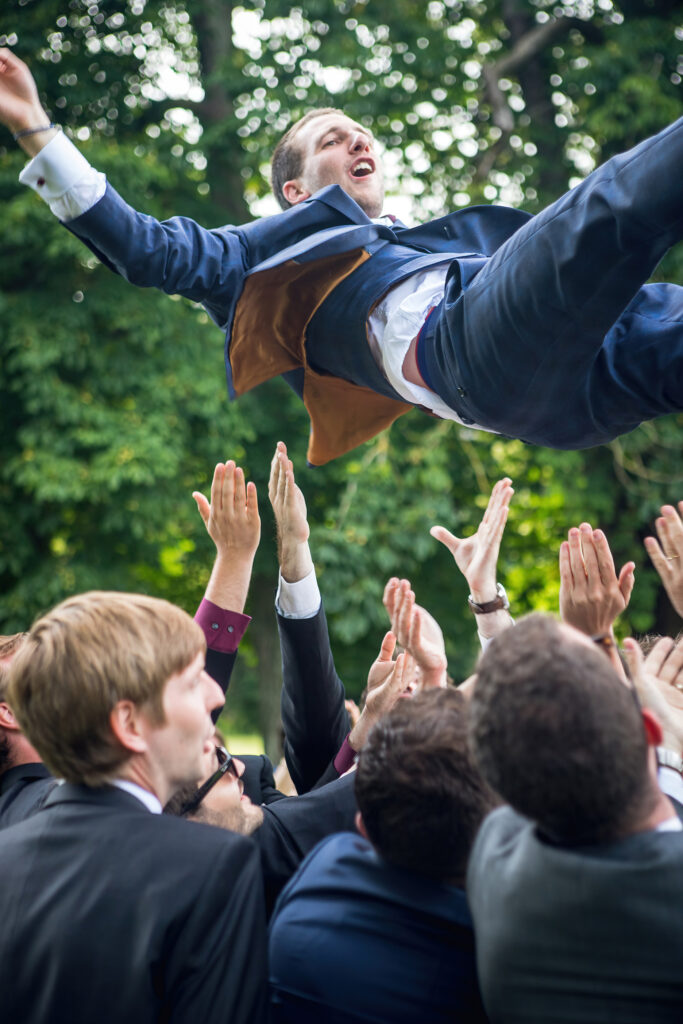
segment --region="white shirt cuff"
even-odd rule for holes
[[[279,580],[275,603],[277,612],[285,618],[297,618],[302,619],[314,617],[319,611],[321,604],[321,597],[314,568],[308,575],[299,581],[288,583],[279,573]]]
[[[58,132],[23,169],[19,178],[20,182],[32,188],[49,206],[54,215],[63,221],[71,220],[86,212],[103,196],[106,188],[106,176],[94,169],[63,132]]]

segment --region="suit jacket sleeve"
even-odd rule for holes
[[[267,949],[263,895],[258,852],[252,841],[228,833],[222,854],[215,860],[211,876],[199,890],[190,920],[185,922],[168,970],[171,983],[168,993],[167,1015],[160,1015],[174,1024],[195,1024],[199,1021],[224,1020],[234,1024],[266,1024],[266,953]]]
[[[298,793],[307,793],[315,785],[333,760],[349,731],[350,725],[344,703],[345,691],[334,665],[323,605],[314,617],[306,619],[292,619],[277,615],[282,661],[283,683],[281,711],[285,736],[284,749],[288,769]]]
[[[177,217],[161,222],[131,208],[108,183],[104,196],[88,211],[68,223],[68,228],[86,243],[105,264],[138,286],[159,288],[170,294],[180,294],[194,301],[203,302],[217,321],[221,322],[241,291],[249,260],[246,236],[241,229],[226,227],[208,231],[189,218]]]
[[[307,854],[318,842],[327,836],[340,831],[355,831],[356,804],[354,790],[355,775],[351,773],[317,790],[302,796],[289,797],[264,807],[264,822],[255,834],[260,850],[267,912],[271,912],[279,893]]]

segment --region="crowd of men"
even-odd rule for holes
[[[0,638],[0,967],[4,1020],[24,1022],[161,1021],[297,1022],[583,1021],[674,1022],[683,1016],[679,884],[683,859],[683,646],[667,638],[616,648],[612,623],[627,606],[634,583],[633,561],[617,574],[606,536],[586,523],[570,530],[560,549],[560,619],[534,613],[514,623],[496,569],[513,488],[507,478],[495,484],[478,531],[465,540],[433,527],[469,583],[471,611],[484,649],[472,676],[456,686],[448,676],[443,633],[404,579],[390,578],[383,595],[390,626],[370,671],[360,713],[349,718],[343,685],[335,670],[310,547],[306,505],[284,443],[277,444],[268,489],[278,529],[279,577],[275,603],[283,666],[282,718],[292,797],[278,790],[268,758],[228,753],[213,723],[224,702],[239,643],[250,619],[243,614],[260,527],[256,488],[232,461],[216,466],[210,498],[195,492],[198,509],[217,550],[213,571],[195,619],[170,603],[143,595],[94,592],[73,596],[39,618],[27,633]],[[665,506],[646,545],[677,613],[683,616],[683,509]]]

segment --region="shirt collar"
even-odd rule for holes
[[[127,780],[116,779],[111,782],[113,786],[132,795],[145,805],[150,812],[158,814],[162,813],[162,806],[160,801],[154,794],[135,783]]]

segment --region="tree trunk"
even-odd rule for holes
[[[204,150],[207,161],[207,181],[210,187],[210,202],[221,222],[241,223],[249,219],[249,211],[243,196],[243,181],[240,173],[242,153],[236,152],[237,140],[233,98],[227,85],[233,77],[232,4],[226,0],[194,0],[188,9],[192,16],[200,58],[201,75],[205,96],[196,109],[204,130]]]

